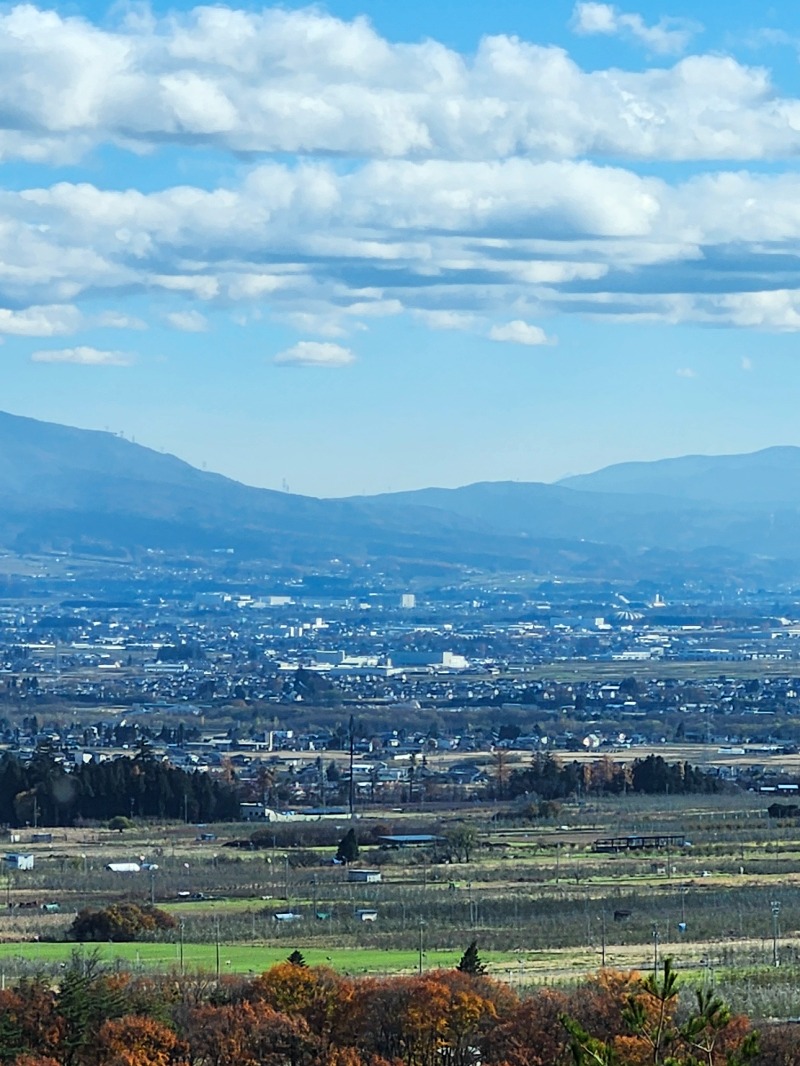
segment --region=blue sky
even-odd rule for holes
[[[4,359],[3,410],[117,433],[253,484],[318,495],[341,495],[487,480],[549,480],[623,460],[800,444],[798,332],[800,328],[800,6],[787,0],[764,8],[745,2],[616,5],[594,2],[332,0],[326,5],[55,4],[0,7],[0,359]]]

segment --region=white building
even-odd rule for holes
[[[377,870],[361,869],[348,869],[348,881],[362,883],[380,883],[382,880],[381,872]]]
[[[4,861],[9,869],[26,870],[34,869],[34,854],[9,853],[4,856]]]

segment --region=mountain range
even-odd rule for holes
[[[594,577],[661,576],[666,572],[760,580],[800,576],[800,447],[776,447],[744,455],[698,456],[616,465],[556,483],[484,482],[453,489],[437,488],[336,500],[315,498],[250,487],[105,432],[81,430],[0,412],[0,547],[19,552],[58,551],[129,558],[147,550],[192,556],[226,548],[243,558],[300,569],[322,567],[333,559],[418,572],[430,569],[524,570],[538,574]]]

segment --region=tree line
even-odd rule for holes
[[[233,777],[215,777],[204,771],[187,771],[151,756],[144,742],[136,755],[83,763],[69,770],[47,750],[38,750],[30,761],[24,762],[11,752],[0,757],[0,823],[10,825],[67,826],[83,820],[104,821],[121,816],[212,822],[238,820],[240,791]],[[536,753],[528,766],[506,773],[501,765],[496,770],[491,792],[498,798],[510,800],[528,794],[546,802],[594,793],[616,794],[633,793],[673,794],[717,792],[725,787],[719,779],[685,762],[668,764],[661,756],[651,755],[628,764],[617,763],[606,756],[592,763],[562,762],[552,755]]]
[[[0,758],[0,823],[11,825],[68,826],[82,820],[106,821],[117,816],[152,817],[200,822],[233,820],[239,817],[239,797],[235,784],[199,771],[187,771],[143,754],[133,758],[123,757],[81,764],[69,771],[49,753],[39,752],[27,764],[9,752]]]
[[[667,763],[663,756],[653,755],[627,763],[617,763],[606,755],[591,763],[569,762],[563,764],[550,753],[536,753],[529,766],[511,771],[502,783],[503,796],[510,799],[530,793],[545,801],[561,800],[584,794],[618,794],[633,793],[658,794],[715,793],[726,787],[718,778],[686,762]]]
[[[543,989],[523,998],[510,987],[483,974],[480,966],[388,978],[352,978],[308,965],[297,950],[287,960],[259,976],[212,979],[210,975],[138,975],[104,972],[96,956],[75,953],[55,984],[40,975],[0,991],[0,1062],[14,1066],[477,1066],[690,1066],[795,1066],[800,1060],[791,1026],[770,1025],[757,1034],[746,1017],[734,1015],[718,997],[705,989],[691,1003],[681,999],[674,969],[666,962],[662,975],[642,979],[638,974],[604,971],[572,990]]]

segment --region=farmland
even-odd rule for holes
[[[138,823],[122,833],[96,827],[54,830],[51,842],[20,846],[35,856],[34,870],[7,872],[1,885],[0,958],[4,977],[62,964],[76,946],[65,938],[76,911],[126,900],[153,902],[176,918],[176,930],[157,941],[99,946],[103,958],[123,960],[125,967],[258,973],[299,946],[311,963],[322,963],[347,973],[396,973],[452,966],[469,941],[476,938],[491,972],[519,986],[575,980],[602,966],[648,968],[669,954],[696,980],[716,979],[747,1004],[768,992],[768,1002],[783,1000],[800,963],[800,826],[766,817],[767,800],[757,794],[738,793],[696,797],[612,797],[561,806],[556,818],[521,821],[500,817],[497,807],[439,814],[387,811],[355,821],[360,850],[356,866],[381,872],[380,883],[355,883],[344,865],[331,864],[339,840],[351,823],[345,818],[277,823],[261,833],[262,848],[230,847],[231,843],[249,844],[252,827]],[[684,846],[638,852],[594,853],[591,843],[603,836],[648,833],[683,836]],[[461,861],[445,860],[435,847],[382,848],[377,835],[421,832],[469,845]],[[158,868],[127,874],[106,870],[108,862],[131,861],[152,863]]]

